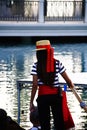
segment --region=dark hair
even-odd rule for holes
[[[39,50],[39,52],[38,50],[36,54],[37,58],[37,74],[39,79],[46,85],[48,85],[52,87],[53,85],[55,75],[55,71],[53,72],[47,72],[47,50]],[[55,65],[55,59],[54,61],[54,67]],[[54,68],[54,70],[55,70],[55,69]]]

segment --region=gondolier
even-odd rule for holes
[[[38,96],[37,101],[38,107],[39,117],[41,128],[41,130],[49,130],[51,129],[50,122],[50,111],[52,111],[52,113],[54,121],[54,125],[56,130],[65,130],[67,129],[75,126],[71,115],[68,108],[66,100],[66,97],[62,91],[62,90],[59,84],[59,80],[58,76],[60,73],[62,77],[63,77],[70,88],[74,88],[74,85],[68,76],[66,72],[66,70],[63,64],[58,60],[54,58],[54,48],[51,47],[50,42],[49,40],[42,40],[36,42],[36,52],[37,62],[33,64],[32,70],[31,73],[33,77],[33,83],[31,95],[30,106],[30,110],[31,112],[34,108],[34,104],[33,103],[37,89],[38,91]],[[68,122],[69,124],[69,126],[66,125],[65,122]]]

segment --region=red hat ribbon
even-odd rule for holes
[[[54,48],[49,48],[51,49],[47,49],[47,72],[54,72]]]
[[[46,49],[50,49],[51,47],[51,45],[39,45],[35,47],[37,48],[35,49],[44,49],[42,48]]]

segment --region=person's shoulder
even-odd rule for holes
[[[37,62],[34,62],[33,64],[33,68],[35,66],[36,67],[37,66]]]
[[[58,64],[60,63],[60,61],[56,59],[55,58],[55,63]]]
[[[37,64],[37,62],[34,62],[32,65],[32,69],[31,70],[35,68],[36,68]]]
[[[37,65],[37,62],[34,62],[33,65]]]

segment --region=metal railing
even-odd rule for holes
[[[32,85],[32,81],[27,79],[19,79],[21,80],[17,80],[17,86],[18,100],[18,124],[20,124],[20,93],[22,89],[29,89],[31,92]],[[79,79],[75,77],[78,77],[77,74],[78,76],[78,73],[73,75],[76,81],[74,81],[75,88],[78,90],[83,89],[83,90],[87,90],[87,81],[86,78],[87,80],[87,75],[86,75],[83,73],[79,73],[79,76],[80,78]],[[65,83],[65,81],[60,80],[60,83],[59,83],[61,87],[65,87],[63,86],[68,84]],[[70,88],[69,91],[71,91]]]
[[[75,0],[69,1],[54,1],[56,0],[47,1],[45,0],[43,4],[44,16],[44,21],[77,21],[84,20],[85,5],[84,1],[73,1]],[[20,0],[0,0],[0,21],[37,21],[38,23],[39,11],[39,2],[41,2],[37,0],[31,1],[26,0],[28,1]]]
[[[16,0],[0,0],[0,20],[3,21],[37,21],[38,19],[38,7],[39,1],[35,1],[35,0],[34,1],[30,1]]]
[[[46,13],[45,20],[48,21],[78,21],[79,19],[79,21],[84,19],[84,2],[82,1],[51,1],[47,2],[47,15]]]

